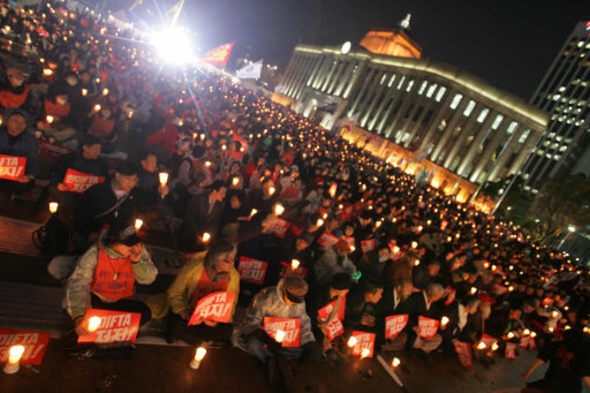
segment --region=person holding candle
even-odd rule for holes
[[[234,266],[234,262],[236,255],[236,245],[225,239],[219,239],[213,243],[208,250],[197,254],[185,265],[177,276],[167,292],[167,302],[171,312],[168,317],[166,339],[170,342],[178,337],[194,346],[205,340],[223,341],[229,339],[232,328],[230,324],[219,323],[207,319],[199,321],[196,326],[185,327],[200,299],[214,292],[225,291],[236,293],[231,313],[232,317],[237,303],[240,289],[240,277]],[[155,298],[151,303],[153,310],[159,310],[154,313],[154,317],[161,318],[166,314],[166,307],[161,303],[162,299]]]
[[[418,323],[420,316],[438,320],[442,317],[439,305],[436,303],[444,296],[444,290],[441,284],[437,283],[430,283],[425,290],[412,294],[408,300],[410,302],[409,309],[409,319],[408,324],[414,337],[412,346],[417,352],[418,356],[423,359],[427,359],[427,354],[437,349],[441,345],[443,338],[438,332],[431,338],[420,337],[420,329]]]
[[[248,307],[241,323],[235,326],[232,335],[232,341],[235,346],[255,356],[262,362],[270,366],[269,373],[271,380],[274,375],[273,370],[276,364],[270,361],[276,357],[287,359],[305,361],[308,357],[315,341],[311,326],[311,320],[306,311],[305,296],[308,291],[308,286],[304,279],[290,275],[279,281],[278,285],[265,288],[256,295]],[[291,318],[298,318],[300,322],[299,336],[300,340],[300,347],[283,347],[264,330],[264,317]]]
[[[204,233],[209,233],[210,237],[215,238],[221,228],[221,221],[225,207],[225,202],[227,190],[227,186],[223,181],[217,180],[207,187],[205,192],[193,197],[190,202],[183,222],[179,234],[179,245],[181,250],[187,252],[197,252],[205,250],[208,245],[209,241],[204,241],[202,237]]]
[[[5,179],[0,179],[0,191],[5,199],[11,199],[15,193],[23,193],[32,189],[35,184],[34,179],[37,174],[39,167],[39,145],[36,138],[29,130],[29,118],[28,114],[18,109],[14,109],[6,112],[3,118],[3,122],[0,128],[0,154],[16,157],[26,157],[26,164],[24,172],[13,180]]]
[[[151,256],[145,248],[133,225],[121,220],[112,224],[102,237],[81,256],[77,262],[73,272],[67,281],[65,298],[63,302],[63,307],[72,319],[77,335],[83,335],[88,331],[84,320],[84,314],[87,308],[94,308],[141,313],[141,323],[144,324],[151,319],[151,311],[147,305],[141,301],[128,299],[135,294],[135,284],[149,285],[155,281],[158,271],[151,260]]]
[[[478,311],[481,301],[476,295],[467,295],[459,301],[456,301],[449,305],[443,313],[441,320],[440,328],[443,339],[443,347],[451,352],[454,351],[453,343],[457,341],[474,343],[477,340],[476,333],[471,330],[471,325],[469,319],[473,317]],[[446,323],[444,323],[442,318],[446,318]]]

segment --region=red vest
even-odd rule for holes
[[[191,306],[195,308],[200,299],[214,292],[223,291],[227,291],[229,280],[225,280],[220,282],[213,282],[208,276],[206,272],[206,268],[203,266],[203,271],[201,275],[200,279],[196,286],[191,298]]]
[[[88,134],[100,137],[106,136],[110,135],[113,131],[115,124],[114,119],[105,119],[99,115],[95,115],[91,124],[88,130]]]
[[[71,106],[69,101],[64,105],[60,105],[57,103],[55,103],[48,99],[45,99],[45,108],[46,114],[59,118],[64,118],[68,116],[70,112]]]
[[[91,291],[102,298],[112,302],[114,302],[134,295],[134,288],[135,278],[130,258],[128,257],[116,259],[109,256],[100,244],[98,246],[99,253],[98,260],[94,273],[93,280],[91,284]]]
[[[24,104],[28,96],[28,93],[33,89],[33,85],[26,85],[21,93],[19,94],[14,93],[7,89],[0,91],[0,105],[6,109],[19,108]]]

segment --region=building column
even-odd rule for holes
[[[534,131],[532,129],[528,136],[526,141],[522,144],[522,148],[519,154],[512,165],[509,169],[508,175],[519,172],[524,164],[527,158],[531,152],[535,145],[535,144],[539,137],[539,133]]]
[[[304,63],[303,68],[303,72],[298,85],[295,91],[295,99],[299,99],[303,90],[306,86],[306,82],[308,79],[312,71],[312,67],[314,59],[315,58],[311,57]]]
[[[337,86],[334,92],[334,95],[339,96],[343,94],[344,88],[346,84],[352,76],[352,72],[356,63],[356,61],[355,60],[351,60],[348,65],[343,72],[343,76]]]
[[[506,136],[506,131],[511,121],[511,120],[505,116],[501,123],[497,129],[491,132],[496,132],[490,139],[483,151],[478,161],[474,166],[474,170],[470,176],[470,181],[473,182],[478,183],[477,179],[479,178],[482,171],[487,167],[494,152],[497,148],[502,139]],[[486,177],[489,177],[489,173]]]
[[[296,72],[296,64],[299,58],[299,53],[295,52],[294,52],[293,56],[290,61],[286,71],[283,77],[282,83],[284,86],[284,93],[285,95],[291,86],[293,74]]]
[[[444,165],[445,168],[449,168],[452,164],[455,157],[465,142],[468,136],[472,134],[472,128],[475,123],[479,112],[486,106],[476,103],[476,105],[464,126],[462,130],[456,139],[454,143],[450,148],[449,152],[445,158]]]
[[[408,131],[410,135],[404,147],[410,146],[419,130],[422,122],[428,111],[432,110],[433,108],[431,104],[431,100],[423,93],[418,102],[419,106],[423,106],[423,111],[415,121],[413,126]],[[408,127],[405,124],[404,127]],[[409,121],[407,124],[410,125]],[[407,119],[410,121],[412,119]]]
[[[448,140],[454,132],[455,129],[460,120],[463,118],[463,112],[469,101],[470,100],[467,96],[463,95],[462,99],[457,108],[453,110],[449,107],[445,108],[449,111],[454,111],[445,129],[443,134],[440,139],[436,143],[437,145],[434,150],[429,159],[434,162],[436,161],[445,147]]]
[[[525,130],[525,126],[519,125],[507,142],[506,146],[504,146],[503,150],[497,158],[494,166],[490,172],[488,179],[490,181],[494,181],[500,172],[503,168],[507,160],[508,160],[518,144],[518,140],[522,134]]]
[[[357,95],[349,111],[349,116],[353,115],[357,110],[357,106],[359,103],[360,99],[363,95],[376,71],[378,71],[374,68],[368,68],[367,71],[366,76],[358,90]]]
[[[438,127],[441,121],[446,117],[448,118],[450,113],[450,104],[453,98],[456,93],[456,91],[449,88],[446,97],[440,105],[438,110],[433,117],[430,125],[426,125],[426,129],[423,133],[423,137],[419,149],[424,149],[434,138],[439,131]],[[434,100],[435,96],[433,95],[432,99]]]
[[[483,123],[479,131],[472,142],[472,143],[465,156],[457,169],[456,173],[461,176],[466,176],[465,171],[468,167],[478,150],[480,144],[483,139],[487,133],[489,131],[494,120],[499,113],[495,111],[490,110],[487,118]]]
[[[382,77],[386,74],[384,70],[379,70],[376,79],[377,86],[375,86],[375,94],[370,103],[368,103],[367,108],[364,114],[360,120],[361,127],[364,127],[373,109],[382,93],[384,89],[383,85],[379,84]]]
[[[294,92],[295,88],[299,81],[300,76],[302,71],[302,66],[306,59],[306,58],[307,57],[302,55],[297,61],[295,71],[292,77],[291,88],[287,91],[287,95],[294,98]]]

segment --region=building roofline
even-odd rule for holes
[[[434,75],[455,83],[503,106],[512,111],[533,121],[544,129],[547,127],[549,117],[547,113],[528,103],[523,99],[505,91],[495,87],[482,79],[463,71],[457,67],[452,65],[427,59],[417,59],[387,56],[374,54],[357,50],[351,50],[346,56],[354,57],[359,59],[363,59],[375,64],[385,65],[423,72]],[[340,48],[336,47],[323,47],[305,44],[297,44],[294,50],[302,52],[309,52],[319,54],[324,53],[341,55]]]

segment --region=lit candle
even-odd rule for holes
[[[524,329],[523,334],[524,336],[528,336],[530,334],[530,330],[528,329]]]
[[[287,333],[282,330],[277,330],[275,334],[275,339],[278,343],[282,343],[284,341],[286,334]]]
[[[227,150],[227,146],[225,144],[221,146],[222,151],[226,151]]]
[[[202,235],[202,237],[201,238],[203,243],[208,243],[211,238],[211,237],[210,233],[206,232]]]
[[[275,187],[274,186],[270,186],[272,187],[269,187],[269,196],[272,196],[276,191]]]
[[[396,357],[395,356],[392,360],[392,364],[391,362],[392,368],[397,368],[401,363],[400,359]]]
[[[105,87],[102,92],[103,96],[107,96],[109,93],[109,89]]]
[[[191,362],[190,363],[190,367],[193,369],[198,369],[207,352],[206,348],[202,347],[198,347],[196,350],[195,355]]]
[[[421,262],[419,261],[421,260],[417,259],[414,261],[414,266],[419,266]]]
[[[441,319],[441,327],[443,328],[447,327],[446,326],[449,322],[450,321],[448,317],[444,316]]]
[[[470,292],[473,296],[477,291],[477,288],[475,287],[471,287]]]
[[[510,331],[510,333],[509,331],[506,336],[509,340],[510,339],[514,338],[514,333]]]
[[[476,348],[479,350],[483,350],[486,349],[486,345],[485,342],[481,341],[480,341],[477,346]]]
[[[44,69],[43,70],[43,75],[45,76],[49,76],[53,75],[53,70],[49,69],[51,68],[46,68]]]
[[[316,223],[316,227],[320,227],[324,225],[324,220],[321,218],[319,218]]]
[[[285,210],[285,209],[283,205],[279,203],[276,203],[273,210],[275,215],[279,216],[283,214]]]
[[[82,96],[87,96],[88,92],[89,91],[85,88],[82,88],[81,92]]]
[[[49,205],[49,210],[51,214],[55,214],[58,210],[59,205],[58,202],[50,202]]]
[[[23,345],[14,345],[9,348],[8,358],[8,362],[4,368],[4,372],[7,374],[13,374],[18,372],[20,359],[21,359],[25,349]]]
[[[532,331],[534,332],[531,332],[530,336],[531,338],[535,338],[537,334],[535,333],[537,332]]]
[[[101,318],[97,316],[94,316],[88,319],[88,331],[91,332],[95,332],[99,327],[101,323]]]
[[[135,230],[138,231],[140,230],[143,224],[143,220],[139,218],[136,218],[134,224]]]
[[[206,135],[204,134],[200,134],[200,138],[202,142],[206,137]]]
[[[291,262],[291,266],[292,270],[296,270],[298,269],[300,265],[300,261],[296,259],[293,259]]]
[[[361,355],[361,359],[363,359],[369,357],[370,353],[370,350],[368,348],[364,348],[363,350],[362,348]]]
[[[494,342],[492,345],[491,349],[493,350],[491,351],[495,351],[499,349],[499,344],[498,346],[497,342]]]
[[[400,252],[400,248],[398,246],[394,246],[393,248],[393,252],[394,254],[398,254]]]
[[[162,187],[166,185],[168,180],[169,174],[165,172],[160,172],[159,175],[159,181]]]
[[[411,248],[414,249],[416,249],[418,247],[418,243],[414,241],[411,243]]]
[[[358,342],[357,338],[353,336],[351,336],[347,342],[347,345],[349,348],[353,348]]]
[[[241,180],[237,177],[233,177],[232,180],[232,184],[234,187],[238,185],[240,181]]]
[[[46,118],[46,120],[48,124],[52,124],[54,120],[54,117],[50,115],[47,115]]]
[[[96,104],[93,108],[95,112],[99,112],[101,109],[102,108],[100,104]]]
[[[252,217],[258,213],[258,210],[254,208],[251,210],[250,217]]]
[[[205,161],[205,164],[206,168],[210,168],[212,165],[213,164],[209,161]]]

